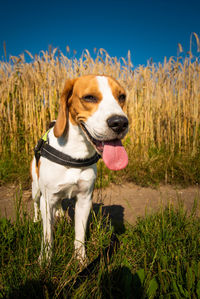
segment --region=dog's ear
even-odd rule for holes
[[[54,134],[56,138],[60,137],[65,133],[63,132],[67,132],[68,128],[68,101],[71,96],[72,96],[74,84],[76,80],[77,79],[68,79],[65,84],[64,90],[63,91],[61,95],[60,104],[58,115],[54,128]]]

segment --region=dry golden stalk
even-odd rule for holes
[[[127,60],[110,57],[104,49],[97,50],[96,59],[92,58],[88,50],[85,50],[81,58],[72,60],[59,51],[59,58],[57,49],[47,51],[49,52],[42,52],[41,56],[33,57],[27,50],[26,52],[33,61],[30,63],[26,63],[24,56],[12,57],[9,62],[0,62],[0,150],[4,152],[9,150],[14,152],[24,150],[27,154],[32,153],[37,140],[45,131],[49,122],[57,116],[59,98],[65,79],[91,73],[111,75],[120,81],[127,90],[128,94],[128,99],[126,107],[130,122],[130,128],[129,135],[133,149],[140,148],[140,152],[144,157],[148,148],[152,146],[159,148],[165,146],[172,154],[177,146],[179,151],[194,154],[199,147],[200,127],[199,121],[200,113],[200,65],[197,59],[192,62],[191,57],[164,60],[163,64],[150,64],[145,67],[140,66],[133,70],[129,51]],[[198,44],[200,39],[194,34]]]

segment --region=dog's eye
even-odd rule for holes
[[[85,95],[87,96],[83,96],[82,99],[87,102],[96,103],[98,102],[98,100],[95,96],[91,95]]]
[[[120,94],[122,95],[119,95],[118,99],[120,103],[121,103],[125,102],[126,98],[126,95],[124,94]]]

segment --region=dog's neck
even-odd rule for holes
[[[73,125],[69,120],[69,124],[68,133],[64,136],[62,136],[58,138],[55,137],[53,132],[53,128],[49,131],[50,139],[49,137],[50,142],[49,144],[55,148],[63,153],[68,155],[75,159],[86,159],[92,157],[95,153],[96,152],[94,148],[88,140],[80,127]]]

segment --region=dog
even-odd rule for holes
[[[32,185],[32,195],[34,202],[35,217],[34,221],[39,220],[39,209],[40,209],[43,226],[43,235],[40,255],[39,260],[42,261],[44,257],[51,261],[53,240],[53,224],[55,215],[58,208],[64,198],[76,198],[75,211],[75,239],[74,244],[76,257],[82,263],[86,260],[85,237],[87,222],[92,203],[92,195],[95,181],[97,174],[96,160],[95,155],[101,156],[104,162],[109,169],[118,170],[125,168],[128,162],[128,156],[121,142],[127,133],[129,124],[128,119],[124,111],[123,112],[126,100],[126,93],[123,87],[116,80],[109,76],[99,75],[88,75],[67,80],[60,100],[60,105],[57,119],[54,126],[48,131],[48,145],[56,151],[51,157],[57,158],[58,154],[65,155],[78,165],[62,165],[62,163],[58,163],[44,155],[35,156],[32,161],[31,165]],[[48,153],[48,150],[44,149],[43,153]],[[85,161],[90,163],[83,164]]]

